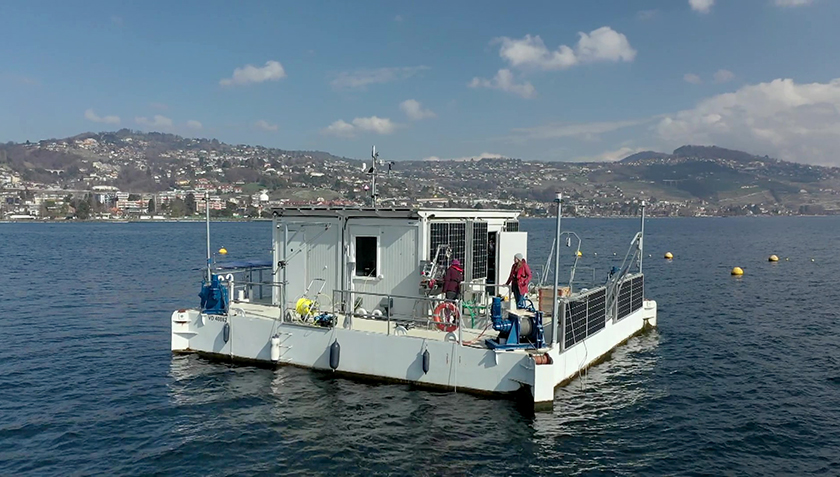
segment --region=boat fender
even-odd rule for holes
[[[363,308],[360,307],[356,309],[356,314],[360,316],[367,316],[368,314],[367,310],[366,310]]]
[[[382,317],[383,315],[382,311],[379,309],[374,309],[372,312],[373,317],[378,318]]]
[[[424,374],[427,374],[430,368],[430,354],[427,348],[423,353],[422,356],[422,367]]]
[[[223,328],[223,337],[224,343],[228,343],[228,342],[230,338],[230,323],[226,322]]]
[[[280,361],[280,339],[279,335],[273,335],[270,340],[270,357],[271,361],[276,362]]]
[[[330,352],[329,365],[332,370],[336,370],[339,366],[340,354],[340,346],[336,339],[330,347]]]

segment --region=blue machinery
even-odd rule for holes
[[[542,323],[543,315],[542,311],[534,311],[527,316],[519,316],[515,314],[510,314],[505,318],[502,312],[502,299],[498,296],[493,298],[493,302],[491,306],[491,314],[493,329],[499,332],[499,336],[495,339],[488,339],[484,341],[490,349],[539,349],[545,347],[544,327]]]
[[[219,279],[219,275],[211,274],[211,279],[209,283],[204,279],[199,296],[201,299],[201,311],[207,314],[218,315],[225,314],[227,310],[228,300],[228,292],[227,287],[223,286]]]

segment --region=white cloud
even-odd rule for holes
[[[137,124],[153,128],[169,128],[173,126],[173,122],[170,118],[160,115],[154,115],[152,119],[145,117],[136,117],[135,120]]]
[[[0,73],[0,81],[8,80],[14,83],[29,86],[38,86],[42,83],[36,78],[28,76],[13,74],[6,74]]]
[[[337,120],[329,126],[322,131],[325,134],[337,136],[342,137],[353,137],[355,132],[355,128],[352,124],[348,123],[343,120]]]
[[[536,91],[534,87],[530,82],[516,83],[512,73],[509,69],[500,69],[494,78],[490,79],[485,79],[476,77],[467,85],[472,88],[477,88],[481,87],[485,88],[496,89],[512,93],[520,96],[524,98],[532,98],[536,96]]]
[[[809,5],[813,3],[813,0],[775,0],[775,5],[782,7],[793,7]]]
[[[527,128],[515,128],[512,130],[514,134],[513,139],[523,140],[541,139],[576,138],[586,140],[593,140],[597,139],[598,135],[622,129],[647,123],[652,121],[652,119],[632,119],[634,120],[612,121],[581,123],[555,123]]]
[[[279,127],[275,124],[272,124],[264,120],[259,120],[254,123],[254,126],[258,129],[265,131],[277,131]]]
[[[478,155],[470,156],[466,156],[453,158],[443,159],[437,156],[431,156],[421,159],[424,161],[453,161],[460,162],[472,160],[487,159],[501,159],[509,157],[504,155],[495,153],[484,152]]]
[[[650,10],[644,10],[637,12],[636,17],[639,20],[650,20],[655,18],[659,15],[659,11],[655,9]]]
[[[419,120],[427,118],[433,118],[437,115],[432,111],[428,109],[423,109],[421,103],[413,99],[409,99],[400,103],[400,108],[407,116],[410,120]]]
[[[394,21],[397,22],[401,22],[405,19],[400,15],[396,15],[394,18]]]
[[[331,83],[334,90],[363,89],[372,84],[380,84],[407,79],[425,70],[430,68],[426,66],[413,66],[409,67],[392,67],[372,69],[360,69],[352,71],[347,71],[339,73]]]
[[[719,69],[714,75],[714,79],[715,83],[725,83],[731,81],[735,76],[733,72],[723,69]]]
[[[244,85],[252,83],[261,83],[267,81],[276,81],[287,76],[283,66],[277,61],[270,60],[266,62],[265,66],[261,67],[256,67],[249,64],[241,68],[235,68],[232,78],[227,78],[220,80],[219,84],[223,86],[240,85]]]
[[[710,144],[739,149],[757,154],[766,154],[788,160],[799,162],[838,166],[840,162],[837,152],[840,148],[840,77],[827,83],[796,84],[792,79],[777,79],[770,82],[745,86],[732,93],[717,95],[699,102],[695,108],[668,115],[655,126],[655,131],[663,142],[673,146],[688,144]]]
[[[716,0],[689,0],[689,4],[692,10],[702,13],[706,14],[710,12],[712,7]]]
[[[100,116],[95,113],[93,109],[87,109],[84,114],[85,118],[93,122],[109,124],[120,124],[120,118],[114,115]]]
[[[542,39],[538,36],[527,35],[521,39],[513,39],[506,37],[497,38],[492,42],[501,42],[499,55],[513,67],[525,69],[554,70],[566,69],[579,64],[598,62],[633,62],[637,52],[631,46],[625,35],[615,31],[608,26],[604,26],[588,33],[579,32],[580,37],[574,49],[565,45],[559,46],[557,50],[552,51],[548,49]]]
[[[365,118],[356,118],[353,120],[353,124],[358,130],[380,134],[389,134],[393,132],[396,127],[394,123],[392,123],[390,119],[373,116]]]
[[[196,120],[189,120],[186,122],[186,126],[191,129],[195,130],[199,130],[203,128],[203,127],[202,123]]]
[[[149,104],[152,108],[160,110],[166,110],[170,107],[167,104],[158,102],[153,102]]]
[[[354,119],[349,123],[343,120],[337,120],[321,131],[325,134],[343,137],[353,137],[360,132],[370,132],[382,135],[391,134],[398,126],[387,118],[380,118],[375,115],[370,117],[358,117]]]
[[[123,26],[123,19],[121,16],[115,15],[111,15],[110,19],[113,25],[120,27]]]
[[[604,152],[595,156],[580,156],[572,160],[576,162],[612,162],[621,160],[630,155],[643,151],[649,150],[652,148],[634,148],[625,146],[618,149]]]
[[[698,75],[690,73],[688,73],[684,75],[683,79],[687,82],[693,84],[700,84],[703,82],[701,78]]]

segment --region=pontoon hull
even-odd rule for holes
[[[310,325],[283,322],[268,313],[261,315],[240,310],[229,315],[205,315],[196,310],[179,310],[172,314],[172,352],[196,353],[210,357],[273,366],[285,364],[357,376],[410,383],[426,387],[495,394],[513,393],[527,386],[537,408],[552,407],[555,386],[573,379],[580,371],[601,359],[622,343],[647,327],[656,326],[656,302],[647,299],[641,308],[618,321],[608,320],[604,328],[563,352],[556,346],[540,351],[550,356],[550,364],[536,365],[531,350],[493,350],[477,346],[462,346],[455,342],[443,340],[443,333],[425,331],[403,336],[365,330],[360,322],[351,329],[341,327],[325,328]],[[275,339],[275,355],[278,359],[272,360],[272,336],[279,337],[279,353]],[[337,358],[331,348],[336,341],[341,348]],[[428,368],[424,371],[424,351],[428,351]]]

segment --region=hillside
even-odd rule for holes
[[[575,163],[531,161],[518,159],[486,159],[467,161],[409,161],[395,163],[391,173],[379,181],[379,193],[386,203],[398,205],[444,203],[470,207],[515,207],[540,215],[557,190],[563,191],[573,208],[570,213],[597,215],[635,214],[638,199],[649,201],[652,215],[834,213],[840,209],[840,169],[792,163],[713,146],[683,146],[668,154],[646,150],[612,163]],[[114,132],[86,133],[71,138],[45,140],[34,144],[0,144],[0,183],[32,189],[62,189],[84,191],[103,185],[134,193],[206,189],[225,194],[249,194],[259,190],[268,190],[272,199],[286,199],[305,203],[336,199],[363,204],[368,194],[364,188],[369,179],[361,172],[360,161],[316,151],[292,151],[255,146],[226,144],[213,139],[195,139],[160,133],[142,133],[125,129]]]

